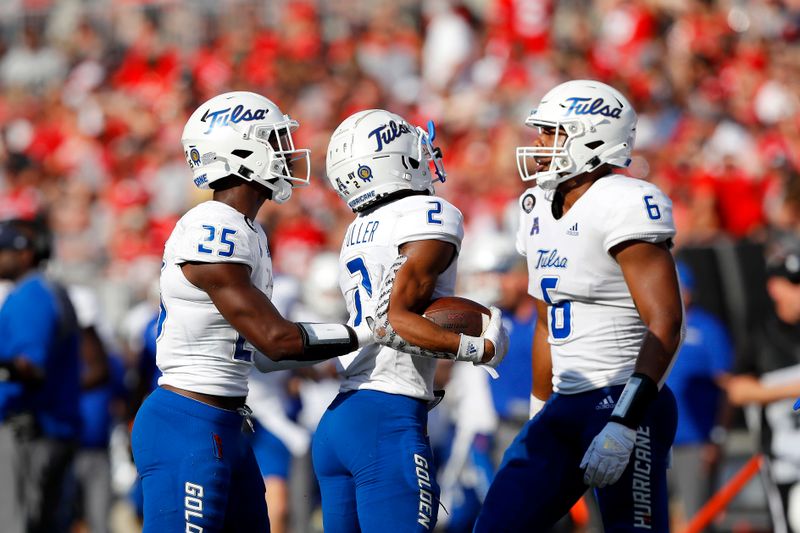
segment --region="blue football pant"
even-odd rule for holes
[[[182,532],[192,533],[231,532],[269,532],[264,483],[247,437],[242,431],[242,417],[234,411],[219,409],[158,387],[145,401],[137,413],[132,433],[132,450],[142,483],[144,520],[143,533]]]
[[[541,411],[527,423],[505,453],[501,466],[490,488],[474,529],[476,533],[502,533],[546,530],[565,515],[586,490],[579,465],[588,446],[608,421],[612,410],[604,400],[609,395],[616,401],[624,386],[614,386],[574,395],[553,394]],[[616,484],[595,490],[606,533],[654,531],[660,533],[669,531],[668,501],[666,471],[677,422],[677,411],[673,393],[665,385],[649,410],[637,434],[636,445],[627,468]]]
[[[322,418],[312,441],[312,457],[321,492],[324,532],[329,533],[404,533],[432,531],[436,523],[439,500],[439,488],[434,477],[433,458],[427,434],[427,402],[404,396],[368,390],[341,392],[331,404]]]

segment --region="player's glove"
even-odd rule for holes
[[[490,307],[491,313],[490,320],[482,336],[493,344],[495,348],[495,353],[491,360],[484,365],[496,369],[505,357],[508,351],[509,343],[509,334],[502,322],[502,314],[499,308],[494,306]]]
[[[353,326],[358,341],[359,349],[369,344],[376,342],[374,334],[376,307],[376,303],[370,300],[364,300],[362,303],[362,314],[363,318],[361,322],[358,326]]]
[[[372,326],[374,323],[373,319],[370,317],[362,321],[360,325],[352,327],[356,334],[358,342],[358,347],[360,348],[375,342]]]
[[[456,360],[469,361],[487,371],[493,378],[497,378],[498,374],[495,370],[504,358],[508,350],[509,340],[508,332],[502,323],[502,312],[495,306],[490,308],[491,313],[489,322],[481,337],[473,337],[462,334],[458,351],[456,355]],[[489,362],[482,363],[484,352],[484,340],[489,340],[495,348],[495,354]]]
[[[584,455],[580,465],[585,470],[584,477],[584,483],[590,486],[595,486],[601,488],[615,483],[620,478],[627,466],[635,444],[636,430],[610,420],[601,431],[593,440]]]

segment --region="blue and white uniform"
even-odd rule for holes
[[[242,432],[243,419],[237,412],[214,407],[158,387],[145,401],[136,416],[132,436],[133,453],[144,491],[144,531],[269,531],[263,481],[246,435]],[[247,265],[254,285],[270,298],[272,289],[272,267],[265,234],[262,228],[228,205],[213,200],[198,205],[183,216],[166,243],[161,274],[161,311],[158,328],[157,363],[162,374],[158,383],[209,395],[236,397],[246,396],[248,375],[253,364],[254,349],[223,317],[206,293],[184,278],[181,265],[188,262],[218,263],[227,262]]]
[[[437,360],[403,353],[382,345],[373,344],[337,359],[342,382],[339,394],[323,416],[312,442],[313,463],[321,488],[325,533],[361,531],[401,532],[432,531],[436,522],[440,489],[435,481],[430,444],[427,435],[427,402],[433,399],[433,380]],[[340,286],[350,313],[349,325],[357,326],[363,320],[367,310],[374,309],[383,276],[398,257],[400,245],[414,241],[439,240],[451,243],[458,252],[463,235],[462,215],[454,206],[437,196],[417,195],[396,200],[359,215],[348,228],[340,255]],[[433,298],[453,295],[456,278],[456,265],[454,261],[437,279]]]
[[[552,359],[554,392],[542,410],[524,428],[506,452],[474,531],[524,531],[534,527],[545,528],[565,515],[586,489],[579,464],[592,439],[603,429],[625,384],[632,373],[647,328],[639,316],[620,267],[609,252],[614,246],[627,241],[665,242],[675,236],[671,201],[654,185],[632,178],[613,174],[596,181],[560,219],[554,218],[550,193],[531,187],[522,196],[517,248],[527,258],[530,294],[548,305],[548,339]],[[669,451],[675,434],[677,416],[674,397],[667,387],[662,388],[638,431],[631,461],[619,482],[597,491],[606,531],[668,531],[666,472]]]

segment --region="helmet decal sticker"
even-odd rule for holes
[[[196,147],[191,147],[189,154],[190,164],[192,167],[201,165],[200,164],[200,154]]]
[[[371,182],[372,178],[372,171],[370,167],[365,165],[359,165],[357,171],[358,176],[362,181],[367,182]]]
[[[620,118],[623,106],[620,102],[620,108],[613,108],[605,102],[603,98],[597,98],[588,103],[592,98],[576,97],[570,97],[565,100],[570,103],[568,108],[565,113],[565,117],[573,113],[576,115],[599,115],[611,118]]]
[[[200,120],[202,122],[206,122],[210,119],[209,127],[203,134],[209,134],[216,126],[221,125],[227,126],[231,123],[248,122],[260,120],[264,120],[269,110],[267,109],[246,109],[241,104],[232,109],[232,112],[230,107],[215,111],[207,110]]]
[[[382,125],[368,133],[368,137],[375,137],[376,143],[376,152],[382,151],[384,146],[399,138],[403,134],[412,132],[408,125],[401,123],[399,124],[392,120],[387,124]]]

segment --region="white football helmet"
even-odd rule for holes
[[[409,125],[402,117],[384,110],[373,109],[358,112],[345,119],[333,133],[328,149],[326,164],[327,176],[334,189],[354,212],[360,212],[391,193],[402,190],[425,191],[433,192],[433,182],[446,180],[441,158],[441,151],[431,143],[436,135],[430,122],[428,131]],[[435,180],[431,174],[430,163],[434,163]]]
[[[216,96],[199,106],[186,123],[182,137],[182,142],[187,162],[193,173],[193,181],[198,188],[206,189],[217,180],[233,175],[247,181],[255,181],[272,191],[272,200],[281,204],[291,197],[293,187],[307,185],[310,177],[309,149],[295,149],[292,134],[299,126],[297,121],[284,114],[272,101],[256,93],[239,91],[226,93]]]
[[[637,116],[628,100],[617,90],[601,82],[589,80],[574,80],[559,85],[549,91],[525,121],[526,126],[537,128],[556,128],[556,135],[552,146],[530,146],[518,147],[516,152],[518,169],[523,181],[534,180],[541,189],[554,189],[561,183],[575,176],[592,171],[605,163],[619,167],[625,167],[629,165],[636,132]],[[549,159],[549,167],[539,170],[538,159]]]

